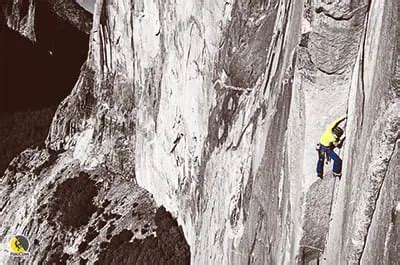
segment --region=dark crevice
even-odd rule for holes
[[[315,9],[315,12],[318,14],[322,13],[326,16],[334,20],[339,21],[347,21],[352,19],[356,13],[361,11],[367,8],[368,5],[364,5],[354,9],[350,12],[344,14],[340,16],[336,16],[330,13],[329,12],[329,11],[322,7],[319,7]]]
[[[361,70],[360,68],[361,76],[361,90],[362,94],[361,113],[361,122],[360,126],[362,129],[364,121],[365,101],[365,79],[364,75],[365,63],[364,65],[365,57],[366,37],[366,31],[368,27],[369,23],[369,16],[370,12],[371,0],[369,0],[368,7],[366,14],[364,31],[363,36],[361,50],[362,48],[361,61]]]
[[[25,17],[28,13],[29,9],[29,4],[30,6],[29,0],[22,0],[20,10],[20,18],[21,18]]]

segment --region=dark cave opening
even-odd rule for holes
[[[86,33],[82,32],[52,12],[46,2],[42,1],[36,1],[35,26],[36,44],[6,26],[5,19],[0,13],[0,173],[2,174],[12,158],[30,146],[43,142],[48,133],[48,129],[57,106],[72,90],[79,75],[81,66],[85,61],[88,53],[89,37]]]

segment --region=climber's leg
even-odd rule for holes
[[[325,157],[323,152],[319,151],[318,154],[318,159],[316,171],[317,171],[317,176],[321,178],[323,178],[324,161],[324,159]]]
[[[328,156],[334,161],[333,168],[334,177],[335,176],[339,177],[341,176],[342,164],[342,160],[340,158],[334,151],[331,150],[327,152]]]

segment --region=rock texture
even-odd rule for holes
[[[303,224],[304,234],[301,238],[299,252],[301,258],[300,261],[305,264],[311,263],[319,258],[325,247],[326,237],[329,225],[331,211],[334,198],[334,193],[336,186],[336,179],[331,174],[327,174],[323,180],[314,182],[310,187],[306,195],[304,205],[304,222]]]
[[[334,219],[331,225],[326,255],[328,259],[339,262],[348,261],[354,263],[360,262],[373,263],[378,261],[386,261],[389,265],[397,260],[397,254],[392,250],[397,248],[398,240],[392,238],[392,231],[398,230],[398,223],[388,216],[392,213],[396,214],[398,199],[390,194],[398,192],[398,180],[393,174],[399,164],[397,143],[398,145],[400,119],[399,90],[397,82],[398,75],[399,37],[399,27],[398,16],[400,11],[398,3],[394,1],[373,2],[370,7],[365,25],[365,30],[355,68],[349,98],[349,131],[352,141],[345,154],[348,158],[345,169],[346,175],[346,180],[339,188],[338,200],[335,211]],[[381,231],[378,236],[376,231]],[[386,205],[383,210],[382,204]],[[390,187],[386,186],[391,183]]]
[[[190,248],[190,259],[192,264],[266,264],[323,263],[332,264],[396,262],[398,257],[399,168],[400,95],[398,75],[399,4],[394,0],[371,1],[277,0],[259,1],[239,0],[227,2],[175,0],[161,1],[98,0],[95,5],[88,58],[73,91],[60,105],[54,117],[44,149],[28,150],[14,160],[2,180],[3,188],[0,193],[6,199],[2,207],[0,234],[5,237],[17,232],[45,240],[40,246],[54,251],[44,257],[43,251],[33,253],[34,261],[51,261],[52,257],[65,262],[146,263],[171,261],[175,264],[188,262],[189,251],[176,224],[167,230],[174,248],[163,248],[162,226],[154,209],[162,205],[176,217]],[[344,174],[340,181],[329,177],[329,168],[323,181],[317,180],[314,170],[317,158],[315,146],[326,123],[347,113],[346,142],[343,152]],[[118,258],[133,249],[147,252],[154,243],[164,250],[159,260],[139,259],[140,253],[133,252],[126,260]],[[144,224],[131,214],[137,201],[143,206],[145,219],[159,240],[152,238],[149,230],[142,234],[134,231]],[[30,204],[24,208],[16,207],[28,198]],[[70,219],[84,207],[85,215]],[[13,216],[19,216],[19,223],[10,223]],[[63,227],[50,233],[48,227]],[[85,192],[74,187],[86,186]],[[76,198],[67,203],[66,196]],[[46,217],[47,222],[34,221]],[[113,225],[112,233],[105,231]],[[39,196],[20,196],[33,193]]]
[[[81,172],[78,162],[71,162],[70,152],[58,154],[36,149],[28,149],[12,161],[2,180],[1,193],[4,199],[1,204],[3,224],[0,233],[4,235],[9,231],[25,234],[31,241],[30,254],[25,263],[54,264],[89,263],[102,264],[152,264],[156,263],[169,264],[189,264],[189,251],[182,232],[177,226],[176,222],[164,208],[156,208],[150,194],[132,182],[128,182],[102,169],[89,172]],[[20,264],[21,257],[10,257],[5,253],[1,253],[1,261],[10,264]],[[22,205],[13,211],[7,210],[18,205]]]

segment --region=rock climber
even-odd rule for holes
[[[327,126],[320,138],[320,142],[317,146],[318,156],[317,169],[317,176],[322,179],[323,175],[324,163],[325,159],[329,160],[332,159],[334,163],[333,166],[333,173],[334,177],[341,178],[342,161],[338,155],[333,151],[336,147],[340,149],[342,147],[345,137],[341,138],[343,134],[343,129],[338,125],[348,117],[342,117],[335,120]]]

